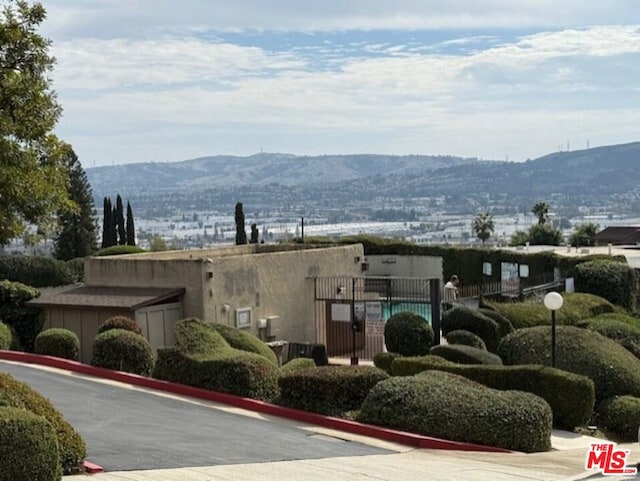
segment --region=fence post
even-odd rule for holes
[[[440,279],[435,278],[429,280],[430,290],[431,314],[431,321],[434,334],[434,344],[439,345],[441,341],[441,300]]]

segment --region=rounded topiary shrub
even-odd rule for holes
[[[272,349],[256,336],[248,332],[232,327],[217,323],[211,324],[211,325],[227,342],[232,348],[238,349],[243,351],[256,353],[262,356],[277,366],[278,364],[278,359]]]
[[[45,418],[50,422],[57,437],[59,449],[59,462],[65,475],[78,473],[82,467],[82,463],[86,455],[86,446],[82,438],[54,407],[49,400],[45,398],[25,383],[19,381],[8,374],[0,372],[0,405],[8,407],[14,407],[27,410]]]
[[[636,297],[637,283],[635,270],[625,263],[600,260],[596,260],[579,264],[575,269],[575,282],[577,291],[599,295],[614,304],[625,307],[626,309],[633,310],[636,305]]]
[[[379,382],[389,378],[389,375],[380,369],[372,366],[326,366],[285,373],[279,377],[280,397],[278,402],[283,406],[327,415],[340,415],[346,412],[358,409],[371,389]]]
[[[430,350],[431,355],[439,356],[450,361],[461,364],[496,364],[500,365],[503,364],[501,358],[497,355],[482,349],[460,344],[447,344],[432,347]]]
[[[379,383],[372,389],[362,405],[357,421],[455,441],[467,442],[527,452],[549,451],[551,447],[552,410],[544,400],[532,394],[518,391],[497,391],[457,375],[439,371],[427,371],[416,376],[394,377]]]
[[[437,355],[425,355],[427,356],[405,357],[400,357],[393,360],[391,367],[391,374],[394,376],[411,376],[427,370],[436,368],[438,366],[442,366],[456,364]]]
[[[136,321],[132,319],[125,316],[112,316],[99,326],[98,330],[98,334],[105,332],[112,329],[122,329],[130,331],[140,335],[144,334],[143,333],[141,328]]]
[[[493,309],[482,307],[478,309],[480,313],[496,322],[498,326],[498,331],[500,338],[501,338],[509,334],[515,330],[510,320],[500,313]]]
[[[104,332],[97,335],[94,342],[91,363],[93,366],[122,371],[141,375],[148,376],[152,373],[155,361],[153,351],[149,343],[144,337],[127,330],[121,329],[113,329]]]
[[[293,371],[298,371],[304,369],[308,369],[317,367],[314,360],[310,358],[295,358],[282,365],[279,370],[281,374]]]
[[[0,407],[0,471],[0,481],[57,481],[61,479],[61,471],[59,461],[59,450],[55,432],[52,426],[46,419],[27,410],[11,407]]]
[[[5,350],[10,349],[12,342],[12,334],[10,328],[1,322],[0,323],[0,349]]]
[[[416,356],[428,354],[429,348],[433,345],[434,333],[432,328],[424,318],[411,312],[401,312],[391,316],[386,322],[384,330],[384,336],[386,347],[388,351],[398,353],[405,356]]]
[[[375,353],[373,360],[374,364],[377,368],[381,369],[391,375],[391,366],[393,362],[396,358],[402,357],[402,355],[398,353],[387,352]]]
[[[627,396],[615,396],[604,401],[600,405],[598,409],[597,418],[598,425],[606,431],[609,436],[620,442],[634,442],[638,440],[638,426],[640,426],[640,398],[626,395]]]
[[[80,343],[76,334],[68,329],[58,328],[52,328],[42,332],[36,337],[35,344],[35,352],[38,354],[53,356],[73,360],[77,360],[79,355],[80,347]]]
[[[457,330],[464,330],[472,332],[481,338],[490,352],[495,352],[500,338],[500,330],[497,322],[486,316],[476,309],[471,309],[465,306],[457,306],[444,312],[442,316],[442,331],[445,337],[451,332]]]
[[[590,329],[603,335],[617,342],[626,349],[640,359],[640,327],[624,322],[611,319],[593,318],[578,323],[578,327],[582,327]]]
[[[480,337],[473,333],[469,331],[460,329],[462,330],[456,330],[449,332],[446,336],[446,340],[448,344],[454,344],[465,345],[469,346],[486,351],[486,345]]]
[[[627,395],[640,396],[640,360],[616,342],[593,331],[572,326],[557,326],[556,349],[556,368],[586,376],[592,379],[595,385],[596,403],[617,395]],[[530,364],[551,365],[551,328],[547,326],[539,326],[534,328],[521,329],[503,338],[499,346],[498,353],[506,365]]]

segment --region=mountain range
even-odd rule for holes
[[[640,182],[640,141],[573,151],[557,152],[524,162],[491,161],[450,156],[341,155],[311,156],[261,153],[246,157],[216,156],[166,163],[141,163],[90,168],[86,171],[98,206],[103,197],[120,193],[143,207],[161,198],[165,208],[193,209],[214,205],[226,211],[238,200],[269,207],[301,205],[313,208],[318,204],[328,208],[333,202],[337,206],[366,202],[384,203],[390,199],[409,199],[448,196],[459,205],[466,204],[472,210],[478,205],[497,202],[526,204],[533,199],[586,205],[605,202],[620,195],[627,204],[638,197]]]

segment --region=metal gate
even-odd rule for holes
[[[439,342],[440,322],[440,279],[385,277],[316,277],[315,282],[315,321],[317,342],[326,346],[327,354],[330,358],[338,358],[351,359],[351,364],[357,364],[360,359],[371,361],[376,353],[385,351],[384,340],[384,326],[387,319],[397,312],[409,311],[424,317],[433,327]]]

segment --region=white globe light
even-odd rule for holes
[[[544,304],[546,308],[552,311],[555,311],[561,308],[563,304],[563,298],[559,293],[555,292],[550,292],[544,296]]]

